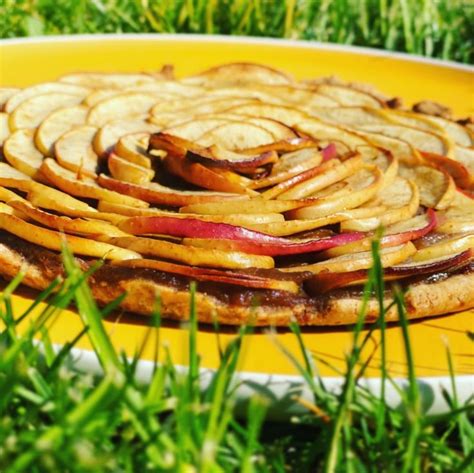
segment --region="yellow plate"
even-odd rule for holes
[[[1,85],[22,86],[54,79],[61,74],[77,71],[135,71],[159,69],[163,64],[174,64],[179,76],[197,72],[210,66],[232,61],[252,61],[271,65],[291,72],[300,79],[328,75],[338,75],[344,79],[371,83],[387,94],[403,97],[407,105],[423,99],[429,99],[450,105],[457,116],[472,114],[474,101],[472,86],[474,76],[472,68],[418,58],[363,49],[285,41],[192,36],[121,36],[63,37],[42,39],[3,41],[0,45],[0,71]],[[446,343],[450,346],[454,359],[456,374],[471,374],[474,366],[472,346],[467,332],[474,332],[473,319],[474,311],[451,316],[434,318],[412,324],[410,330],[418,376],[442,376],[447,374]],[[247,372],[275,374],[295,374],[294,368],[276,344],[280,344],[295,354],[299,354],[297,342],[291,333],[280,332],[273,338],[263,332],[246,337],[240,369]],[[320,373],[327,376],[337,376],[335,369],[343,368],[343,359],[352,341],[350,329],[344,327],[337,329],[314,329],[305,331],[304,338],[307,348],[323,360],[333,365],[319,364]],[[127,316],[118,323],[107,322],[106,326],[116,346],[132,355],[143,339],[145,332],[142,319]],[[389,327],[388,332],[388,368],[394,376],[405,374],[404,354],[401,333],[397,327]],[[63,343],[73,338],[81,328],[79,317],[73,311],[64,311],[52,327],[53,342]],[[174,362],[186,364],[186,331],[176,326],[168,326],[162,330],[161,340],[168,343]],[[218,353],[216,336],[210,328],[199,330],[198,347],[202,357],[203,366],[211,368],[218,364]],[[379,375],[380,354],[377,350],[378,337],[376,334],[365,355],[371,356],[368,376]],[[33,291],[22,291],[21,295],[14,296],[13,303],[18,314],[32,302]],[[233,336],[235,329],[230,329],[220,335],[220,342],[225,345]],[[154,350],[150,347],[144,351],[143,358],[151,360]],[[91,347],[85,338],[78,345],[83,348]]]

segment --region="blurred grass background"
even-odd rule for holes
[[[86,33],[136,33],[140,32],[177,33],[199,33],[293,38],[374,47],[423,55],[474,64],[474,0],[468,0],[3,0],[0,5],[1,30],[0,37],[7,38],[25,36]]]

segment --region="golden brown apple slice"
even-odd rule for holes
[[[77,86],[88,87],[93,89],[102,88],[117,88],[119,89],[136,86],[143,84],[155,83],[158,78],[147,74],[121,73],[100,73],[85,72],[81,73],[66,74],[58,79],[62,83],[73,84]]]
[[[440,241],[429,245],[419,249],[417,251],[412,257],[413,261],[425,261],[456,254],[470,249],[474,249],[474,234],[469,234],[448,238],[444,238]]]
[[[5,105],[9,98],[20,91],[21,89],[13,87],[0,87],[0,111],[3,110]]]
[[[334,107],[339,105],[337,101],[326,95],[322,94],[315,90],[299,85],[277,85],[257,84],[252,89],[260,93],[255,96],[263,102],[295,106],[305,111],[310,110],[314,107]]]
[[[2,147],[6,139],[10,136],[9,119],[9,115],[6,113],[0,112],[0,148]]]
[[[274,268],[274,263],[273,258],[266,256],[250,255],[236,251],[224,251],[186,246],[162,240],[136,237],[124,236],[125,237],[108,238],[106,241],[112,244],[138,252],[143,255],[173,260],[193,266],[213,267],[234,269],[243,268]]]
[[[198,74],[187,78],[182,82],[195,85],[210,85],[213,87],[219,87],[232,85],[255,84],[269,84],[274,85],[285,84],[289,84],[293,83],[293,79],[288,75],[280,71],[267,66],[250,63],[233,63],[214,67]]]
[[[246,201],[239,206],[239,213],[251,214],[282,213],[306,205],[304,201],[291,201],[265,200],[256,198]],[[180,213],[193,213],[207,215],[230,215],[235,213],[236,209],[236,202],[223,202],[212,202],[197,204],[182,206],[180,209]]]
[[[118,180],[132,183],[140,185],[149,183],[154,179],[155,172],[151,169],[140,166],[121,158],[112,152],[107,159],[109,171],[112,177]]]
[[[379,168],[366,166],[344,180],[348,188],[338,195],[337,193],[329,193],[328,196],[316,198],[314,204],[290,211],[288,217],[298,219],[314,219],[330,215],[334,213],[358,207],[374,197],[383,185],[383,174]]]
[[[46,158],[40,168],[43,175],[53,184],[63,191],[75,196],[101,200],[107,200],[118,203],[140,207],[148,207],[147,203],[141,200],[100,187],[94,180],[86,177],[79,179],[75,173],[60,166],[57,162],[50,158]]]
[[[459,162],[468,169],[471,178],[470,185],[474,185],[474,149],[460,146],[455,146],[454,153],[454,159]]]
[[[149,145],[150,133],[146,132],[142,132],[138,133],[132,133],[124,135],[119,139],[114,148],[115,154],[128,161],[139,166],[150,169],[151,167],[151,161],[150,156],[147,150]]]
[[[61,251],[63,244],[66,244],[74,254],[116,260],[142,258],[138,253],[111,245],[106,243],[94,241],[89,239],[65,234],[28,223],[16,216],[0,213],[0,228],[19,237],[28,242],[56,251]]]
[[[341,125],[353,128],[357,128],[364,125],[375,125],[383,123],[385,124],[389,121],[381,114],[381,110],[367,107],[314,107],[308,110],[308,114],[321,120],[324,122],[329,122],[337,125]]]
[[[474,200],[457,190],[450,206],[443,211],[437,213],[440,221],[436,229],[438,233],[452,234],[461,233],[474,233]]]
[[[43,161],[43,155],[36,147],[34,141],[34,130],[26,129],[22,129],[14,132],[4,143],[3,152],[7,161],[15,168],[31,177],[36,176]]]
[[[422,166],[410,167],[402,165],[400,168],[400,176],[413,180],[417,185],[420,190],[420,202],[423,206],[440,210],[445,209],[450,205],[455,196],[456,188],[454,181],[446,171],[429,166]]]
[[[46,156],[53,156],[55,142],[65,133],[71,130],[74,126],[81,125],[85,123],[88,111],[88,108],[78,104],[77,106],[64,108],[57,110],[46,117],[36,131],[35,138],[35,143],[39,150]]]
[[[106,189],[111,189],[123,197],[140,199],[146,202],[176,207],[198,203],[209,202],[213,202],[225,200],[230,200],[234,201],[246,199],[244,195],[202,191],[182,191],[163,186],[154,182],[148,183],[146,186],[123,182],[101,174],[98,179],[98,183]],[[109,198],[104,200],[113,200]],[[117,203],[121,203],[116,200]]]
[[[422,155],[428,165],[437,167],[447,172],[453,179],[458,186],[462,188],[470,188],[474,183],[474,175],[471,174],[464,164],[453,159],[431,153],[422,152]]]
[[[138,260],[120,261],[112,263],[123,267],[134,268],[145,268],[181,275],[199,281],[210,281],[216,283],[228,284],[259,289],[275,290],[296,293],[299,291],[299,286],[295,281],[268,277],[264,277],[253,274],[247,274],[242,271],[221,270],[205,268],[193,267],[149,259],[136,259]]]
[[[332,125],[316,119],[312,118],[299,123],[295,128],[299,131],[317,140],[323,140],[341,142],[349,147],[350,150],[356,150],[358,146],[368,145],[368,141],[361,136],[340,126]]]
[[[427,117],[428,120],[435,123],[442,128],[445,132],[457,145],[465,147],[472,147],[474,144],[474,134],[467,128],[452,120],[447,119],[442,117],[432,116]]]
[[[97,177],[96,173],[98,162],[98,157],[93,148],[92,144],[98,128],[92,126],[84,125],[75,128],[65,133],[54,145],[54,153],[57,160],[63,167],[71,171],[91,177]]]
[[[11,130],[15,130],[27,128],[29,129],[38,127],[41,123],[49,114],[58,109],[78,105],[82,100],[81,96],[62,93],[47,93],[34,96],[24,101],[10,114],[9,125]]]
[[[385,150],[377,147],[373,147],[361,146],[363,147],[358,147],[357,152],[361,155],[364,162],[370,165],[375,165],[384,172],[384,187],[391,185],[398,174],[399,168],[399,160],[389,150]]]
[[[298,266],[287,268],[279,268],[284,272],[292,272],[309,271],[315,274],[328,272],[337,273],[341,273],[370,268],[373,264],[373,257],[371,251],[356,253],[350,253],[313,264]],[[385,268],[399,264],[411,257],[417,252],[416,248],[411,241],[398,246],[380,249],[380,257],[382,265]]]
[[[132,207],[104,201],[100,201],[98,207],[99,210],[132,217],[135,216],[165,216],[177,218],[197,218],[204,221],[226,223],[245,227],[249,227],[253,225],[273,223],[283,223],[284,219],[283,215],[278,213],[246,214],[240,213],[234,213],[230,215],[201,215],[182,213],[178,213],[170,211],[166,211],[154,208],[139,209]]]
[[[94,89],[84,100],[84,105],[90,108],[96,105],[100,102],[106,99],[111,98],[118,95],[123,94],[123,89],[107,88],[103,88],[101,89]]]
[[[140,93],[125,93],[120,95],[111,97],[100,102],[91,108],[87,120],[88,123],[95,126],[103,126],[110,121],[115,120],[118,116],[122,118],[131,118],[147,114],[151,108],[158,100],[152,95]]]
[[[438,134],[439,133],[444,134],[444,129],[435,122],[430,120],[427,115],[419,114],[409,111],[388,109],[390,110],[384,110],[380,112],[387,120],[393,124],[398,124]]]
[[[48,82],[39,84],[19,90],[9,98],[4,107],[4,111],[11,114],[18,106],[27,100],[39,95],[50,94],[65,94],[78,96],[81,99],[78,103],[90,92],[89,88],[71,84],[66,84],[58,82]]]
[[[341,231],[360,231],[365,232],[372,231],[382,225],[390,225],[410,218],[414,216],[418,209],[420,201],[420,192],[418,186],[413,182],[398,176],[389,187],[383,187],[374,204],[376,206],[383,205],[386,209],[383,214],[375,217],[346,220],[341,223]],[[366,206],[371,207],[370,201]]]
[[[104,156],[111,151],[121,138],[131,133],[148,132],[150,133],[158,131],[156,125],[150,124],[142,117],[136,117],[138,118],[113,120],[101,127],[96,136],[93,144],[95,152],[100,156]]]
[[[190,120],[189,119],[184,122],[181,122],[173,126],[164,129],[160,132],[170,136],[174,136],[194,143],[202,136],[211,130],[221,125],[224,125],[232,121],[223,117],[197,117]]]
[[[278,199],[283,200],[295,200],[307,197],[333,184],[343,180],[349,176],[354,174],[364,166],[362,159],[358,154],[356,156],[336,165],[332,165],[331,160],[326,162],[322,167],[324,167],[323,172],[318,173],[313,177],[295,185],[288,190],[278,195]]]
[[[35,207],[27,201],[14,200],[9,202],[9,205],[15,209],[19,210],[29,218],[44,226],[63,232],[84,235],[96,236],[101,235],[106,235],[112,237],[126,236],[127,234],[109,223],[103,221],[92,219],[74,219],[64,216],[59,216],[46,212]]]

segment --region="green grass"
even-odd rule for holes
[[[0,37],[32,36],[47,34],[157,32],[176,33],[201,33],[280,37],[359,45],[406,52],[469,63],[474,63],[474,3],[469,0],[118,0],[5,0],[0,8],[1,26]]]
[[[67,276],[64,281],[56,281],[22,314],[14,313],[10,297],[22,280],[21,273],[0,296],[0,411],[0,472],[19,472],[70,471],[77,472],[141,472],[149,471],[190,472],[247,472],[380,472],[470,472],[474,458],[473,402],[459,406],[453,374],[451,392],[444,393],[450,407],[450,412],[435,416],[425,415],[414,371],[408,323],[401,293],[397,293],[394,302],[398,310],[408,366],[407,388],[400,391],[401,403],[396,409],[386,405],[384,389],[380,395],[372,394],[359,383],[364,370],[359,355],[371,336],[362,334],[364,309],[354,329],[352,350],[347,354],[345,380],[341,393],[330,392],[316,374],[315,361],[305,348],[298,325],[293,324],[291,328],[301,347],[304,363],[300,364],[293,353],[287,354],[313,394],[313,404],[307,404],[308,412],[283,425],[266,421],[270,400],[262,394],[255,394],[247,404],[245,418],[235,417],[236,383],[233,378],[239,358],[242,341],[251,327],[241,327],[232,342],[222,349],[220,366],[205,389],[200,383],[200,362],[193,286],[188,329],[189,369],[185,372],[178,370],[168,354],[162,363],[156,364],[149,384],[138,383],[135,377],[140,350],[132,361],[116,351],[106,332],[102,320],[116,304],[100,310],[94,302],[87,284],[88,274],[81,274],[69,252],[63,251]],[[53,350],[48,331],[63,308],[75,303],[84,328],[73,341],[58,352]],[[71,350],[80,337],[89,337],[103,370],[102,377],[80,372],[74,367]],[[372,296],[381,299],[384,288],[377,243],[373,245],[374,263],[365,291],[365,300]],[[158,310],[151,322],[142,346],[151,343],[159,350],[160,315]],[[384,315],[387,308],[381,303],[381,317],[371,330],[384,330]],[[47,301],[39,317],[31,317],[32,309],[40,301]],[[381,366],[381,377],[393,385],[393,381]],[[19,324],[26,324],[23,335],[18,335]],[[446,362],[452,366],[449,351]]]

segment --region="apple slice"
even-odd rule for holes
[[[316,90],[299,85],[280,85],[258,84],[253,87],[253,91],[258,91],[260,94],[256,96],[261,102],[273,104],[273,103],[295,107],[304,111],[310,111],[315,107],[333,107],[338,106],[338,102],[326,95],[321,94]]]
[[[329,124],[314,118],[312,118],[299,123],[296,127],[296,130],[317,140],[325,140],[337,142],[341,142],[350,148],[350,150],[356,150],[358,146],[368,145],[368,141],[358,134],[343,127]]]
[[[353,88],[340,85],[326,84],[320,84],[316,89],[318,93],[325,95],[337,101],[341,105],[345,107],[356,106],[364,106],[374,108],[382,108],[383,105],[381,101],[371,94]]]
[[[295,272],[308,271],[314,274],[325,273],[342,273],[360,270],[370,268],[373,264],[373,256],[371,251],[355,253],[346,254],[316,263],[299,266],[295,266],[287,268],[279,268],[284,272]],[[415,254],[417,250],[411,241],[398,246],[380,249],[380,255],[381,263],[384,268],[400,264]]]
[[[209,202],[219,202],[223,200],[232,200],[235,211],[235,202],[246,199],[246,196],[235,194],[201,191],[182,191],[163,186],[154,182],[148,183],[146,186],[123,182],[109,177],[101,173],[98,179],[98,183],[106,189],[114,190],[124,196],[130,196],[151,203],[175,207],[179,207],[193,204]],[[103,199],[107,201],[112,199]]]
[[[36,176],[43,161],[43,154],[36,148],[34,140],[34,130],[26,129],[14,131],[5,142],[3,148],[3,153],[7,161],[15,168],[27,175],[32,177]]]
[[[474,253],[471,249],[460,253],[422,262],[406,262],[400,265],[389,267],[384,270],[384,280],[389,281],[421,276],[448,271],[452,271],[467,264],[474,257]],[[312,294],[321,294],[342,287],[364,284],[368,279],[368,270],[357,270],[355,271],[340,273],[319,273],[314,275],[309,279],[305,281],[305,289]]]
[[[457,185],[463,188],[468,188],[474,184],[474,178],[464,164],[453,159],[431,153],[421,152],[422,155],[429,165],[442,169],[451,175]]]
[[[0,112],[0,148],[2,147],[6,139],[10,136],[9,119],[9,115],[6,113]]]
[[[384,233],[384,235],[380,240],[380,244],[382,248],[400,245],[405,242],[415,240],[424,236],[433,230],[437,224],[437,220],[435,212],[430,208],[426,214],[419,215],[408,220],[389,226]],[[323,253],[324,257],[330,258],[349,253],[355,253],[363,251],[370,251],[373,239],[373,235],[368,237],[336,248],[327,250]]]
[[[168,172],[178,176],[190,183],[206,189],[217,191],[253,195],[258,195],[258,193],[247,188],[242,181],[244,178],[240,179],[238,174],[218,168],[213,169],[205,166],[199,163],[195,163],[185,158],[176,157],[169,155],[164,158],[163,163]]]
[[[38,128],[35,137],[35,143],[39,150],[46,156],[53,156],[55,142],[65,133],[69,131],[75,126],[85,124],[88,111],[88,108],[81,105],[71,107],[63,108],[56,111],[47,116]]]
[[[341,125],[353,128],[359,127],[363,125],[374,125],[382,123],[387,123],[387,119],[382,115],[379,109],[364,107],[333,107],[323,107],[311,108],[308,112],[311,116],[315,117],[325,122],[329,122],[337,125]]]
[[[71,171],[95,178],[98,164],[98,156],[94,151],[92,145],[95,136],[97,132],[97,128],[89,125],[85,125],[76,127],[63,135],[54,145],[54,153],[57,160],[63,167]]]
[[[114,120],[119,116],[123,119],[137,117],[148,113],[152,107],[159,100],[152,95],[140,93],[123,93],[123,94],[106,99],[98,103],[93,107],[90,110],[87,120],[88,123],[95,126],[103,126],[108,122]]]
[[[140,166],[123,159],[112,152],[107,159],[109,171],[112,177],[118,180],[132,183],[140,185],[149,183],[154,179],[155,172],[151,169]]]
[[[53,93],[73,95],[77,96],[82,99],[88,94],[90,93],[90,89],[82,86],[62,83],[58,82],[46,82],[19,90],[8,99],[4,106],[4,111],[11,114],[18,106],[27,100],[39,95],[49,94]]]
[[[341,231],[360,231],[365,232],[372,231],[383,225],[387,226],[412,217],[416,214],[420,201],[420,192],[418,186],[413,182],[398,176],[389,187],[383,187],[381,192],[374,204],[376,206],[382,205],[386,207],[384,213],[375,217],[346,220],[341,223]],[[368,202],[365,206],[370,207],[372,203]]]
[[[69,233],[92,236],[105,235],[112,237],[126,236],[127,234],[109,223],[103,221],[90,219],[86,220],[82,219],[74,219],[64,216],[59,216],[46,212],[35,207],[27,201],[14,200],[9,202],[10,206],[20,211],[29,218],[37,222],[42,225],[64,232]]]
[[[256,198],[246,201],[244,205],[239,206],[239,212],[245,214],[257,214],[280,213],[285,212],[308,204],[304,201],[288,201],[266,200]],[[219,201],[197,204],[187,205],[180,208],[180,213],[193,213],[204,215],[231,215],[235,213],[236,209],[236,202],[225,202]]]
[[[437,124],[438,126],[442,128],[445,132],[457,145],[465,147],[470,147],[474,146],[474,134],[470,132],[467,128],[456,122],[445,118],[431,115],[430,117],[425,115],[426,119]]]
[[[454,149],[454,159],[459,162],[468,169],[471,178],[470,181],[470,185],[474,187],[474,149],[460,146],[456,145]]]
[[[59,78],[60,83],[73,84],[77,86],[88,87],[93,89],[102,88],[111,88],[124,89],[122,88],[137,86],[143,84],[152,84],[156,82],[158,78],[148,74],[120,73],[103,73],[84,72],[80,73],[67,74]]]
[[[332,160],[325,162],[320,168],[313,171],[307,171],[307,173],[315,173],[314,177],[309,178],[293,186],[288,190],[278,195],[278,199],[283,200],[292,200],[301,199],[312,195],[318,191],[338,182],[355,173],[362,168],[364,164],[360,156],[356,156],[336,165],[333,165]]]
[[[21,89],[12,87],[0,87],[0,111],[3,110],[6,103],[14,94],[18,93]]]
[[[279,279],[274,279],[236,271],[211,269],[185,266],[167,262],[147,259],[136,259],[138,260],[119,261],[112,263],[118,266],[132,268],[146,268],[180,275],[200,281],[210,281],[215,283],[219,283],[235,285],[242,287],[248,287],[257,289],[261,289],[285,291],[295,293],[299,293],[299,285],[295,282],[291,280]]]
[[[138,133],[130,133],[123,136],[119,139],[114,148],[114,151],[116,155],[136,165],[149,169],[151,169],[151,161],[148,149],[150,137],[150,133],[146,132],[140,132]]]
[[[236,105],[226,111],[228,112],[239,115],[268,118],[279,121],[284,124],[291,127],[308,118],[308,114],[298,108],[290,106],[262,103],[247,103]]]
[[[388,109],[380,112],[393,124],[402,125],[438,134],[444,134],[444,129],[433,121],[429,120],[428,115],[419,114],[409,111]]]
[[[106,99],[111,98],[118,95],[123,94],[123,89],[104,88],[102,89],[94,89],[84,100],[84,105],[90,108],[96,105],[100,102]]]
[[[209,85],[214,88],[231,85],[258,84],[284,85],[293,83],[293,79],[285,73],[267,66],[251,63],[233,63],[217,66],[200,73],[197,75],[186,78],[183,82],[188,84],[208,86]]]
[[[363,237],[358,233],[339,235],[329,238],[304,241],[295,241],[271,236],[241,227],[221,223],[205,222],[201,220],[189,218],[183,219],[168,217],[133,217],[120,223],[120,228],[128,233],[137,234],[160,234],[188,238],[184,243],[194,245],[195,241],[199,246],[210,245],[215,248],[243,251],[247,253],[271,256],[297,254],[318,251],[354,241]]]
[[[127,259],[142,258],[139,254],[130,250],[120,248],[106,243],[94,241],[86,238],[68,235],[31,224],[13,215],[9,215],[4,213],[0,213],[0,228],[29,242],[55,251],[61,251],[64,242],[74,254],[116,260],[123,260]]]
[[[121,138],[131,133],[146,132],[152,133],[158,130],[156,126],[145,121],[143,117],[135,117],[127,119],[113,120],[101,127],[96,136],[93,144],[95,152],[100,156],[104,156],[111,151]]]
[[[62,93],[44,93],[46,94],[36,95],[24,101],[14,109],[9,118],[9,126],[12,131],[27,128],[29,129],[38,127],[41,123],[49,114],[58,109],[65,107],[69,107],[77,105],[82,101],[82,96]]]
[[[455,254],[464,251],[474,249],[474,234],[469,234],[467,235],[457,236],[450,238],[444,238],[440,241],[418,249],[416,253],[412,256],[413,261],[425,261],[446,256]]]
[[[217,222],[247,227],[258,224],[279,223],[284,223],[284,216],[278,213],[256,214],[245,214],[235,213],[231,215],[201,215],[197,216],[194,214],[178,213],[170,211],[166,211],[155,208],[138,209],[133,207],[113,203],[105,201],[100,201],[98,207],[99,210],[132,217],[135,216],[161,216],[179,218],[197,218],[204,221]]]
[[[163,258],[187,264],[193,266],[215,267],[232,269],[245,268],[274,268],[274,262],[271,257],[250,255],[241,252],[231,251],[225,251],[210,249],[192,247],[157,239],[123,236],[125,237],[107,238],[107,242],[139,253],[148,256]]]
[[[438,212],[440,222],[436,229],[438,233],[452,234],[461,233],[474,233],[474,200],[458,190],[457,190],[450,206],[446,209],[444,211]]]
[[[421,166],[411,167],[405,165],[401,165],[399,174],[403,177],[413,180],[417,185],[420,190],[420,202],[424,207],[439,209],[439,210],[447,208],[451,203],[455,196],[456,188],[454,181],[448,173],[441,169],[437,169],[431,166]]]
[[[101,200],[109,200],[113,202],[140,207],[147,207],[148,203],[138,199],[102,188],[92,179],[85,177],[79,180],[76,174],[60,166],[57,162],[50,158],[46,158],[43,162],[40,171],[48,180],[60,189],[65,192],[75,196]]]
[[[313,219],[323,217],[338,212],[358,207],[374,197],[383,185],[383,174],[379,168],[367,166],[360,169],[353,175],[345,179],[344,183],[338,183],[333,186],[345,185],[345,189],[341,192],[330,193],[326,196],[319,197],[315,198],[315,203],[289,212],[288,217],[299,219]]]
[[[391,137],[405,140],[421,151],[430,152],[451,157],[453,154],[453,144],[444,134],[430,132],[402,125],[369,125],[362,127],[362,130],[368,131],[373,133],[377,133]]]
[[[19,195],[14,192],[10,190],[0,186],[0,201],[6,203],[13,200],[25,201],[25,199]]]

